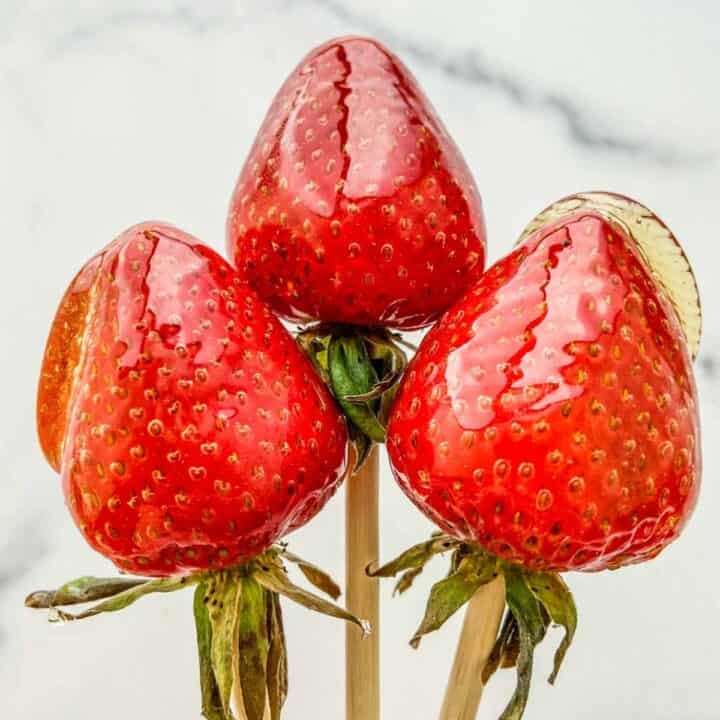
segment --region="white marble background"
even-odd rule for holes
[[[46,331],[61,291],[80,264],[121,229],[144,218],[168,219],[222,249],[224,217],[231,187],[266,107],[281,81],[307,49],[332,36],[351,33],[373,34],[390,45],[416,73],[475,170],[487,210],[492,258],[505,252],[524,223],[546,203],[574,190],[609,189],[631,194],[658,210],[685,243],[705,299],[705,334],[698,369],[704,420],[705,477],[701,503],[684,538],[655,562],[619,572],[570,577],[581,612],[580,630],[556,689],[546,685],[552,646],[540,650],[528,718],[643,718],[679,720],[720,719],[717,671],[720,666],[720,582],[718,575],[719,454],[713,440],[720,427],[720,341],[717,224],[720,175],[720,100],[718,96],[720,5],[711,1],[541,2],[334,0],[244,2],[0,0],[0,192],[2,377],[0,516],[0,714],[4,719],[199,718],[190,595],[148,598],[126,613],[59,628],[21,607],[25,591],[85,573],[108,573],[110,565],[86,548],[64,511],[57,478],[42,460],[34,435],[34,392]],[[415,593],[393,601],[389,585],[383,589],[383,717],[429,720],[436,715],[458,628],[457,620],[415,653],[405,644],[421,614],[429,577]],[[343,628],[290,606],[286,610],[292,666],[287,720],[341,719],[343,702]],[[312,525],[293,537],[294,548],[342,576],[342,498],[336,498]],[[428,527],[384,473],[382,550],[386,556],[424,536]],[[496,718],[511,689],[511,673],[500,674],[487,693],[481,717]]]

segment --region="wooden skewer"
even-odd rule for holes
[[[346,563],[346,608],[358,617],[368,620],[372,627],[371,634],[365,638],[357,627],[346,624],[346,720],[380,720],[379,641],[379,580],[367,576],[365,569],[369,564],[377,562],[379,555],[379,467],[377,446],[375,446],[359,471],[349,477],[346,483],[345,553]]]
[[[475,720],[483,691],[482,672],[496,640],[505,607],[505,586],[504,579],[501,574],[493,581],[480,587],[468,604],[461,633],[448,683],[439,720]]]

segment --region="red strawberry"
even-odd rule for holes
[[[289,585],[279,558],[298,560],[271,545],[312,518],[337,489],[347,463],[347,433],[343,418],[324,384],[287,331],[223,259],[182,231],[164,224],[148,223],[130,228],[85,265],[72,282],[61,303],[48,340],[38,394],[38,428],[43,449],[52,466],[61,473],[69,509],[89,544],[126,571],[165,577],[196,571],[219,571],[147,582],[111,581],[84,578],[55,592],[30,596],[30,606],[52,606],[106,597],[111,600],[81,616],[120,608],[146,592],[171,590],[186,584],[200,584],[196,605],[206,711],[211,718],[228,716],[233,663],[238,663],[237,631],[246,657],[256,654],[257,662],[239,679],[247,717],[263,717],[266,691],[277,712],[284,698],[282,634],[275,592],[285,593],[332,614],[351,619],[344,611]],[[334,596],[338,588],[315,568],[307,576]],[[237,638],[224,650],[216,643]]]
[[[391,416],[389,452],[400,483],[413,500],[451,534],[482,545],[502,557],[536,568],[559,570],[597,570],[646,559],[677,537],[697,498],[700,461],[696,396],[686,338],[669,296],[642,255],[644,249],[627,233],[634,228],[615,206],[593,196],[541,226],[485,274],[482,280],[429,334],[409,370]]]
[[[471,548],[482,547],[487,561],[513,574],[516,593],[519,577],[528,578],[529,589],[550,617],[574,630],[574,607],[563,583],[547,571],[600,570],[651,559],[680,534],[696,503],[701,469],[698,409],[691,364],[699,340],[700,320],[697,292],[687,261],[669,231],[651,212],[634,201],[615,195],[595,193],[569,197],[548,209],[533,222],[515,250],[495,264],[428,334],[408,369],[389,420],[388,449],[395,476],[409,498],[447,533]],[[551,583],[565,606],[565,622],[554,615],[539,593]],[[508,602],[513,611],[521,603],[508,581]]]
[[[333,40],[312,51],[289,77],[274,100],[238,180],[231,203],[227,226],[228,249],[238,268],[275,311],[295,321],[314,320],[409,329],[426,326],[450,306],[482,273],[485,253],[485,231],[479,195],[471,175],[458,150],[418,84],[400,60],[375,40],[351,37]]]
[[[125,570],[167,576],[183,570],[233,566],[265,549],[290,530],[307,522],[333,493],[341,479],[346,463],[346,433],[343,420],[325,387],[291,337],[224,260],[191,237],[168,225],[144,224],[126,231],[84,267],[65,294],[49,337],[38,395],[38,425],[43,448],[51,464],[63,474],[64,488],[72,514],[90,544]]]

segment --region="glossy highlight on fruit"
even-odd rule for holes
[[[315,515],[337,488],[347,463],[347,434],[344,420],[325,386],[287,331],[227,262],[186,233],[166,224],[147,223],[131,227],[86,264],[70,285],[60,305],[48,339],[38,393],[38,432],[49,464],[62,473],[65,496],[73,516],[90,545],[127,571],[149,575],[171,575],[195,569],[231,567],[249,559]]]
[[[591,208],[614,224],[620,225],[623,232],[631,236],[646,265],[650,270],[654,278],[661,286],[677,314],[688,345],[691,356],[695,358],[699,349],[702,322],[699,292],[690,264],[680,244],[665,223],[646,207],[635,200],[616,193],[600,192],[586,192],[566,197],[549,206],[535,217],[522,233],[520,242],[541,226],[547,225],[577,209]]]
[[[479,545],[500,558],[539,570],[602,570],[652,558],[678,536],[695,506],[701,471],[698,407],[689,347],[695,352],[699,335],[699,305],[694,294],[695,313],[679,313],[674,282],[638,239],[639,228],[607,203],[630,206],[643,223],[661,223],[650,211],[631,200],[605,194],[585,194],[561,201],[543,220],[532,224],[518,246],[489,270],[480,281],[429,333],[409,368],[390,417],[388,450],[397,480],[413,502],[451,536]]]
[[[317,321],[408,329],[426,326],[447,309],[482,274],[485,256],[485,231],[480,199],[472,176],[450,136],[411,74],[395,56],[375,40],[351,37],[332,40],[311,52],[292,73],[274,99],[235,187],[227,223],[228,250],[238,269],[275,311],[296,322]]]

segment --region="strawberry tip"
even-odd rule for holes
[[[626,236],[634,242],[643,260],[657,283],[665,293],[676,315],[686,340],[691,356],[694,360],[698,353],[702,329],[702,318],[699,292],[691,265],[679,241],[661,219],[652,211],[634,199],[619,194],[600,191],[591,191],[568,196],[552,204],[539,213],[521,233],[518,244],[522,243],[535,231],[562,218],[582,210],[593,210],[620,227]]]

